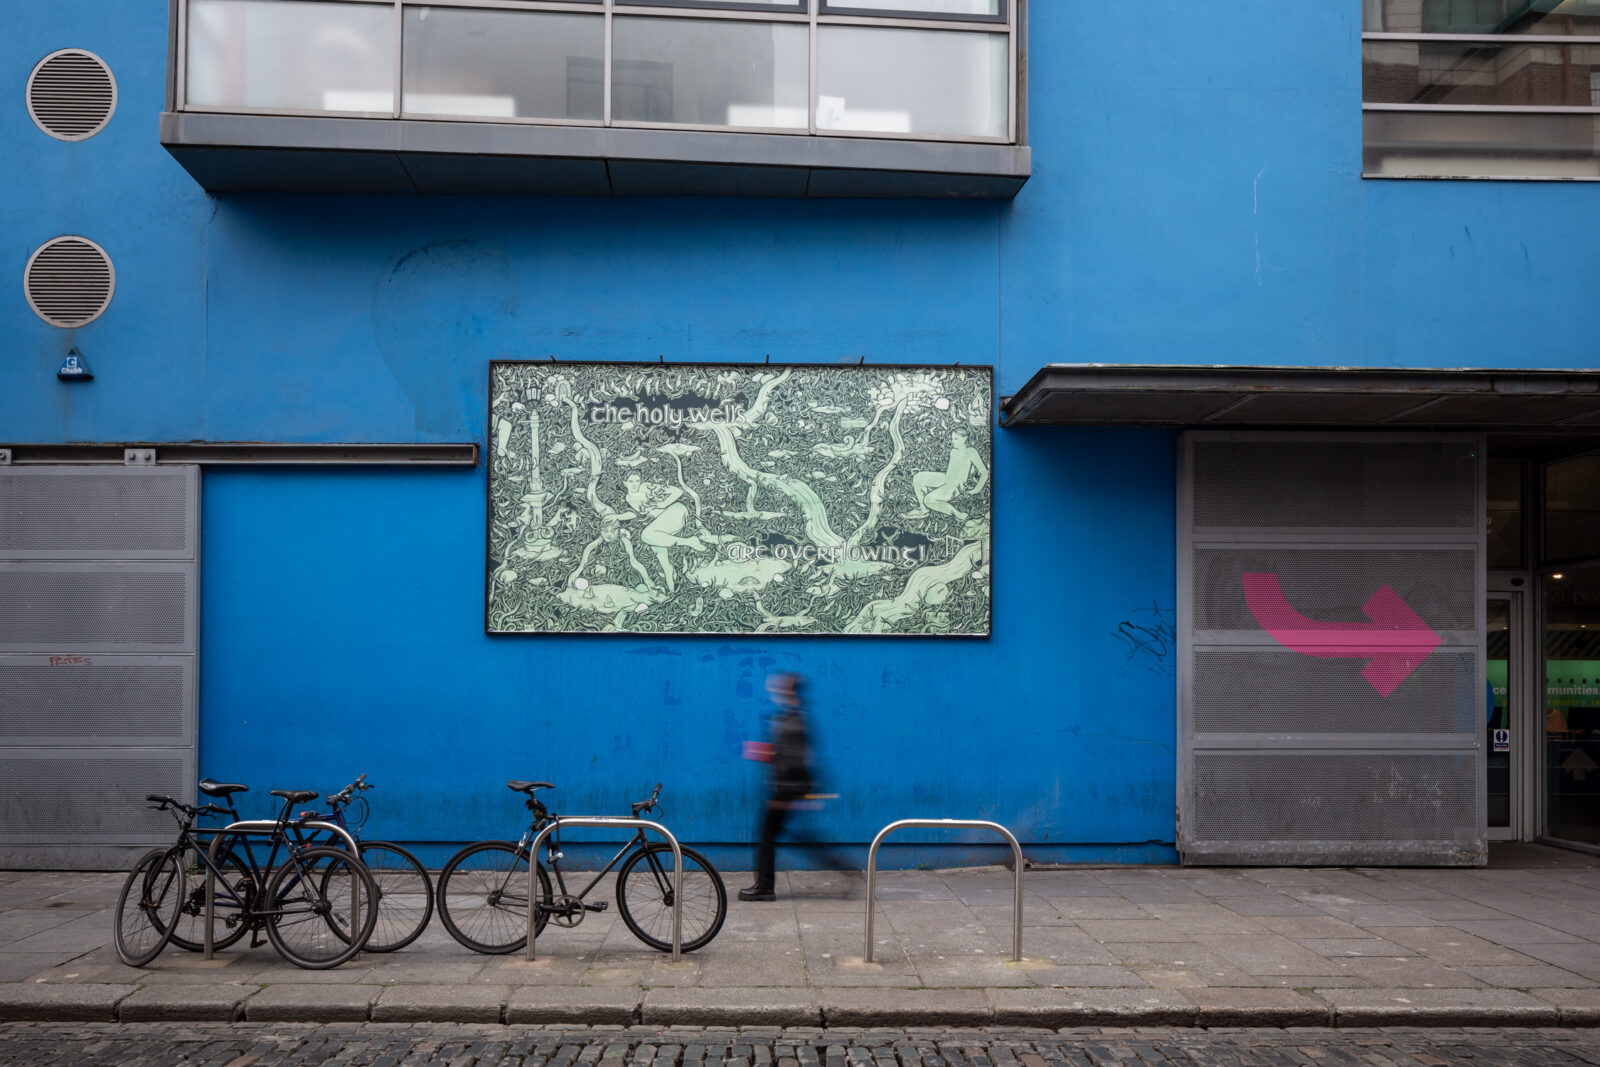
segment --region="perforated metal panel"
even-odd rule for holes
[[[193,516],[198,481],[190,467],[115,468],[86,466],[78,467],[0,467],[0,558],[15,560],[38,559],[194,559]]]
[[[81,749],[70,752],[46,750],[9,750],[0,755],[0,794],[6,818],[0,829],[0,855],[4,855],[5,845],[50,842],[62,849],[63,866],[73,866],[70,850],[73,843],[147,846],[173,837],[175,827],[170,817],[150,809],[143,800],[151,792],[179,796],[193,791],[194,770],[193,749],[141,749],[121,747],[113,749]]]
[[[198,469],[192,468],[84,467],[0,468],[0,801],[0,866],[87,867],[119,866],[140,849],[171,837],[171,821],[147,809],[142,798],[152,792],[192,798],[196,773],[196,657],[198,594]]]
[[[1484,807],[1483,503],[1481,438],[1468,435],[1247,434],[1189,433],[1182,440],[1179,522],[1179,848],[1185,862],[1269,864],[1480,864],[1487,858]]]
[[[1379,447],[1331,448],[1325,439],[1280,440],[1268,449],[1242,436],[1193,440],[1194,528],[1339,529],[1356,528],[1393,531],[1440,528],[1469,532],[1479,529],[1477,503],[1478,461],[1474,448],[1455,439],[1390,437]]]
[[[1298,753],[1202,753],[1195,762],[1195,833],[1203,838],[1281,845],[1280,861],[1315,864],[1330,862],[1324,851],[1379,846],[1403,861],[1405,851],[1436,849],[1445,842],[1470,851],[1480,833],[1472,827],[1479,806],[1474,754]]]

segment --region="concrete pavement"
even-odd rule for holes
[[[0,1020],[407,1022],[733,1026],[1352,1026],[1600,1026],[1600,856],[1526,845],[1497,848],[1489,869],[1076,868],[1026,871],[1022,963],[1010,961],[1012,875],[1002,868],[889,872],[880,875],[873,964],[863,962],[864,881],[860,875],[796,872],[781,875],[776,904],[731,903],[719,938],[677,964],[636,941],[613,911],[588,915],[577,929],[550,928],[539,940],[539,959],[476,955],[452,941],[437,920],[414,946],[390,955],[365,954],[335,971],[303,971],[281,961],[269,946],[230,949],[209,962],[170,947],[146,969],[123,967],[109,945],[120,874],[0,872]],[[729,874],[729,897],[748,877]]]

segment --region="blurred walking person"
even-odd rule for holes
[[[775,901],[775,865],[776,841],[791,813],[813,790],[812,757],[806,720],[799,694],[801,676],[785,672],[769,676],[766,686],[776,708],[770,725],[770,741],[764,744],[746,743],[746,756],[768,762],[768,796],[759,827],[756,854],[756,881],[737,893],[741,901]]]

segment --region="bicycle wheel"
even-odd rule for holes
[[[258,885],[244,859],[230,848],[220,850],[214,908],[216,921],[213,948],[219,950],[229,947],[242,938],[249,929],[249,917],[256,908]],[[185,851],[186,891],[171,941],[172,945],[187,951],[200,952],[204,947],[206,867],[196,849]]]
[[[526,947],[527,915],[528,857],[507,841],[483,841],[467,846],[449,860],[441,872],[438,896],[439,915],[447,930],[462,945],[483,954],[504,954]],[[548,904],[552,898],[551,882],[542,864],[536,866],[540,903]],[[547,926],[548,913],[541,908],[536,915],[535,936]]]
[[[365,947],[368,952],[391,952],[409,945],[424,931],[433,914],[433,883],[420,861],[411,853],[398,845],[375,841],[360,843],[360,856],[373,878],[378,890],[377,923]]]
[[[365,865],[340,848],[311,848],[292,856],[274,871],[265,896],[266,928],[269,940],[284,959],[306,969],[328,969],[349,960],[363,947],[371,935],[377,919],[377,888]]]
[[[640,847],[631,854],[620,869],[617,882],[618,911],[631,931],[645,944],[662,951],[671,951],[673,904],[672,889],[674,864],[671,846],[661,841]],[[718,934],[726,916],[727,900],[724,883],[713,865],[703,856],[689,847],[681,847],[683,863],[681,949],[686,952],[705,946]]]
[[[144,854],[129,874],[121,890],[114,919],[114,940],[116,953],[123,963],[133,967],[144,967],[160,953],[172,936],[177,913],[184,897],[184,873],[172,850],[157,849]]]

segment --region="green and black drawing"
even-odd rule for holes
[[[491,364],[487,624],[491,632],[757,633],[987,635],[990,627],[991,375],[988,368],[497,363]]]

